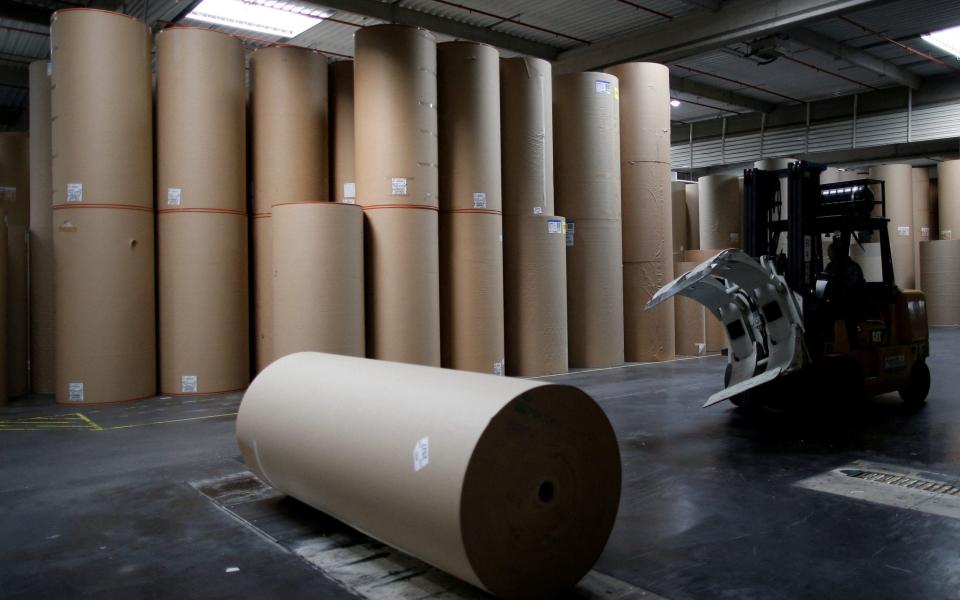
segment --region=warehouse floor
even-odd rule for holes
[[[745,415],[728,404],[701,410],[703,399],[722,384],[723,359],[716,357],[571,374],[550,379],[582,386],[602,404],[618,432],[623,459],[624,491],[615,531],[595,570],[624,584],[617,593],[591,594],[623,598],[652,597],[643,590],[671,598],[712,597],[956,597],[960,584],[960,498],[849,477],[873,469],[960,487],[960,376],[960,329],[932,331],[932,389],[928,408],[912,416],[890,399],[877,399],[851,419],[829,415]],[[57,597],[351,598],[351,593],[318,570],[317,540],[343,548],[363,544],[362,537],[299,503],[250,488],[234,440],[234,418],[239,395],[203,399],[165,398],[113,406],[54,407],[48,398],[20,399],[0,411],[0,598]],[[362,588],[334,572],[327,575],[369,598],[405,597],[400,590],[376,583]],[[391,585],[411,578],[401,568],[381,574]]]

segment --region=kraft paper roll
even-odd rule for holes
[[[66,205],[54,209],[54,242],[56,266],[56,400],[60,403],[99,403],[123,401],[153,396],[156,392],[156,325],[154,269],[154,216],[152,211],[135,208],[76,208]]]
[[[55,392],[54,352],[54,266],[52,200],[52,185],[51,91],[48,71],[49,61],[32,62],[29,69],[30,189],[30,361],[31,392],[38,394],[51,394]]]
[[[7,315],[7,227],[0,227],[0,315]],[[0,365],[7,365],[7,319],[0,317]],[[5,405],[9,396],[7,392],[8,386],[7,368],[0,368],[0,406]],[[0,202],[0,223],[6,219],[6,206]]]
[[[153,97],[151,72],[152,46],[150,32],[145,24],[126,15],[99,10],[67,9],[55,12],[51,21],[52,75],[52,164],[54,205],[69,203],[126,205],[153,208],[153,128],[152,111]]]
[[[241,214],[176,211],[158,214],[159,385],[161,394],[212,394],[243,389],[249,382],[249,323],[248,304],[249,284],[247,266],[247,217]]]
[[[438,206],[438,166],[437,65],[435,36],[427,30],[400,25],[378,25],[359,29],[355,35],[354,88],[361,91],[355,97],[356,170],[358,203],[365,206],[380,205],[407,205]]]
[[[666,163],[639,163],[631,165],[624,164],[622,172],[623,236],[624,262],[638,262],[661,261],[672,264],[672,200],[670,166]]]
[[[312,50],[291,46],[275,46],[257,49],[250,55],[252,128],[253,204],[255,213],[268,213],[274,204],[286,202],[329,201],[328,152],[328,108],[327,63],[324,55]]]
[[[303,351],[316,351],[363,357],[365,352],[364,305],[363,211],[358,205],[320,202],[310,203],[278,204],[273,207],[273,322],[274,332],[273,347],[276,358]]]
[[[273,337],[273,268],[272,255],[273,251],[272,218],[271,213],[257,215],[251,218],[252,240],[253,293],[254,327],[254,358],[255,370],[259,372],[274,360]]]
[[[741,244],[741,230],[742,210],[739,184],[737,176],[717,175],[709,175],[698,178],[699,198],[700,246],[707,248],[739,248]]]
[[[501,188],[500,92],[499,69],[499,53],[494,47],[483,44],[457,41],[438,44],[439,130],[439,150],[441,157],[439,175],[440,203],[443,210],[478,209],[500,211],[502,207]]]
[[[922,289],[922,285],[919,252],[919,242],[936,239],[931,216],[929,171],[926,167],[916,168],[912,168],[912,205],[915,266],[915,281],[917,289]]]
[[[862,246],[851,240],[850,249],[850,257],[861,266],[865,281],[870,282],[878,282],[883,281],[882,268],[881,251],[879,242],[863,242]]]
[[[6,208],[7,249],[7,310],[0,318],[6,318],[6,361],[0,368],[7,369],[7,392],[10,397],[16,397],[29,392],[28,357],[28,234],[30,209],[29,141],[26,133],[5,132],[0,134],[0,200]]]
[[[706,345],[705,349],[707,353],[720,352],[726,348],[727,340],[725,327],[722,322],[698,303],[702,310],[704,310],[705,340]],[[722,250],[716,249],[709,249],[707,250],[689,250],[684,253],[684,262],[688,262],[696,266],[718,254]],[[675,273],[675,278],[680,276],[691,269],[683,270],[678,269]]]
[[[689,244],[687,233],[687,222],[688,220],[686,198],[686,189],[687,183],[682,181],[671,181],[672,210],[671,217],[673,249],[673,259],[675,263],[682,259],[682,253],[688,248]]]
[[[182,27],[164,29],[157,36],[157,210],[207,209],[246,213],[246,105],[244,49],[239,39],[211,30]]]
[[[932,326],[960,326],[960,240],[937,240],[920,242],[919,247],[922,278],[926,299],[928,323]]]
[[[939,202],[938,191],[939,180],[934,180],[929,186],[929,195],[930,217],[931,228],[930,232],[931,240],[939,239],[940,233],[938,207]]]
[[[648,311],[644,310],[645,305],[662,286],[673,280],[673,264],[668,271],[664,269],[664,262],[647,262],[625,263],[623,276],[624,290],[625,355],[628,362],[643,362],[669,360],[675,358],[675,316],[674,303],[670,301],[665,302]]]
[[[886,205],[886,215],[889,220],[888,231],[891,247],[895,279],[898,286],[904,289],[915,289],[915,265],[913,233],[912,167],[908,164],[889,164],[870,168],[870,178],[885,181]],[[875,186],[877,189],[876,194],[879,199],[879,186]]]
[[[568,364],[567,296],[565,232],[565,221],[563,217],[540,215],[504,218],[504,257],[505,321],[507,374],[517,376],[536,376],[567,372]]]
[[[365,211],[366,294],[367,354],[370,358],[434,366],[441,366],[440,339],[438,213],[434,210],[414,208],[372,208]]]
[[[670,136],[671,119],[670,110],[669,69],[664,65],[655,63],[631,62],[611,67],[605,70],[619,79],[620,85],[622,139],[621,144],[621,157],[624,163],[649,162],[671,163]]]
[[[255,379],[242,401],[237,420],[237,437],[245,463],[262,479],[282,491],[382,541],[502,598],[556,597],[574,586],[599,557],[614,523],[620,495],[620,461],[616,437],[602,410],[583,392],[575,387],[315,353],[300,353],[280,360]]]
[[[553,100],[551,63],[541,59],[525,57],[500,59],[502,171],[503,183],[503,215],[554,214]]]
[[[696,250],[700,248],[699,225],[699,187],[697,183],[689,181],[686,185],[686,208],[687,224],[686,228],[687,246],[687,250]]]
[[[960,239],[960,160],[951,160],[938,163],[938,183],[937,206],[939,226],[939,237],[944,240]]]
[[[624,311],[623,268],[620,220],[567,219],[567,293],[569,349],[569,365],[575,368],[599,368],[623,365],[624,359]]]
[[[442,367],[500,375],[504,375],[505,344],[504,339],[504,290],[502,217],[497,214],[466,212],[441,213],[440,219],[441,261],[440,283],[441,301]]]
[[[599,72],[585,72],[559,76],[554,82],[553,109],[556,117],[554,132],[554,176],[556,184],[556,211],[568,219],[621,219],[620,145],[618,81],[614,76]]]
[[[675,322],[676,354],[683,356],[695,356],[704,354],[706,350],[706,319],[705,309],[702,305],[694,300],[681,296],[675,296]],[[678,262],[675,267],[675,272],[678,276],[691,270],[701,263],[695,262]]]
[[[332,201],[344,203],[356,203],[354,123],[354,88],[353,61],[338,61],[330,64],[329,69],[330,144],[330,178],[331,184],[330,197]]]

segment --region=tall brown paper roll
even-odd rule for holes
[[[665,270],[663,261],[626,263],[623,266],[624,299],[625,313],[625,350],[626,360],[632,362],[643,362],[669,360],[675,358],[675,310],[672,302],[666,302],[648,311],[644,310],[646,302],[664,285],[672,280],[672,268]]]
[[[354,114],[354,88],[353,61],[337,61],[329,65],[330,149],[330,174],[331,188],[329,197],[334,202],[356,204]]]
[[[498,211],[502,209],[501,186],[500,92],[499,69],[499,52],[489,45],[458,41],[438,44],[439,151],[443,159],[440,164],[439,179],[441,208],[445,210],[477,209]]]
[[[935,235],[935,231],[932,226],[930,199],[930,183],[928,169],[924,167],[918,168],[914,167],[912,171],[912,204],[913,226],[915,278],[916,287],[922,290],[922,285],[919,252],[919,242],[924,241],[930,241],[931,235]]]
[[[673,259],[675,263],[682,259],[682,253],[689,247],[689,241],[687,233],[687,222],[688,220],[686,198],[686,187],[687,183],[682,181],[671,181],[672,209],[671,216],[673,251]]]
[[[569,349],[569,362],[571,367],[598,368],[623,365],[624,360],[624,310],[623,269],[620,220],[582,219],[569,219],[567,223],[567,293]]]
[[[372,358],[435,366],[441,363],[440,339],[438,211],[425,208],[404,208],[372,207],[365,210],[365,246],[367,285],[367,355]]]
[[[699,225],[699,187],[697,183],[691,183],[687,182],[685,187],[686,189],[686,208],[687,224],[686,228],[687,244],[687,250],[695,250],[700,248]]]
[[[164,394],[212,394],[244,389],[249,381],[249,345],[247,243],[247,216],[240,214],[180,211],[162,212],[158,217],[159,363],[160,392]]]
[[[960,326],[960,240],[936,240],[920,242],[919,246],[922,277],[926,299],[928,323],[932,326]]]
[[[726,348],[727,340],[725,327],[723,323],[701,305],[697,303],[704,312],[705,340],[705,350],[709,353],[722,351]],[[706,250],[689,250],[684,253],[684,262],[696,266],[718,254],[722,250],[712,249]],[[677,278],[694,267],[685,269],[677,269],[675,273]]]
[[[29,118],[30,122],[30,308],[30,388],[33,393],[50,394],[55,393],[54,352],[54,261],[52,218],[52,178],[51,97],[50,78],[48,74],[49,62],[44,60],[31,63],[29,72],[30,92]]]
[[[915,270],[913,231],[912,168],[910,164],[892,164],[872,167],[870,171],[871,178],[885,181],[886,205],[886,215],[889,220],[888,227],[896,283],[900,288],[911,289],[915,287]],[[879,198],[879,191],[875,192]]]
[[[598,72],[563,74],[554,81],[554,112],[556,116],[554,131],[554,176],[556,184],[556,211],[569,219],[621,219],[619,99],[616,91],[620,82],[614,76]]]
[[[624,133],[621,143],[621,157],[624,163],[650,162],[671,163],[670,134],[671,120],[670,109],[669,69],[664,65],[655,63],[631,62],[610,67],[606,71],[620,79],[621,117],[621,128]]]
[[[552,66],[547,60],[525,57],[500,59],[500,85],[503,194],[503,214],[523,216],[534,214],[554,215],[554,162],[552,96]]]
[[[54,205],[68,203],[128,205],[153,208],[153,163],[152,108],[153,100],[151,70],[152,41],[146,24],[125,15],[100,10],[66,9],[55,12],[51,22],[52,72],[52,162]]]
[[[69,204],[54,208],[56,277],[56,401],[62,403],[98,403],[124,401],[152,396],[156,393],[156,360],[154,262],[154,214],[147,208],[75,208]]]
[[[273,250],[272,213],[261,213],[250,218],[253,239],[252,246],[253,289],[254,315],[254,351],[255,371],[259,372],[274,360],[273,335],[273,267],[272,256]]]
[[[566,277],[565,223],[564,217],[540,215],[504,218],[504,266],[506,357],[507,374],[517,376],[535,376],[566,372],[568,368],[568,347]]]
[[[661,261],[672,264],[672,201],[670,165],[665,163],[639,163],[631,165],[624,163],[622,173],[623,237],[624,262],[638,262]]]
[[[361,530],[501,598],[559,597],[587,573],[604,547],[616,517],[620,491],[620,460],[616,437],[602,410],[583,392],[575,387],[317,353],[302,353],[282,358],[256,378],[242,401],[237,420],[237,438],[245,462],[264,482]]]
[[[273,316],[274,332],[273,347],[276,358],[303,351],[318,351],[363,357],[365,351],[364,328],[364,298],[363,212],[359,205],[319,202],[282,204],[275,205],[273,211]]]
[[[6,319],[6,362],[0,367],[7,370],[7,392],[10,397],[16,397],[29,392],[28,355],[29,325],[28,320],[28,235],[30,208],[29,140],[26,133],[3,132],[0,136],[0,200],[6,209],[7,249],[7,310],[1,317]]]
[[[960,239],[960,160],[951,160],[938,163],[938,191],[936,203],[939,223],[939,237],[943,240]]]
[[[505,344],[504,339],[504,290],[502,217],[498,214],[471,212],[452,212],[440,214],[440,248],[441,333],[442,365],[448,368],[504,375]]]
[[[704,248],[739,248],[741,244],[741,199],[738,178],[734,176],[718,175],[708,175],[698,179],[699,194],[700,246]]]
[[[437,77],[436,41],[432,33],[423,29],[399,25],[377,25],[360,29],[355,35],[355,60],[354,67],[355,89],[362,91],[355,96],[356,176],[358,202],[364,206],[383,205],[405,205],[438,206],[438,168]]]
[[[676,354],[684,356],[696,356],[704,354],[706,350],[706,319],[705,308],[699,303],[692,299],[677,295],[675,299],[675,322]],[[699,262],[677,262],[675,272],[677,276],[687,272],[698,266]]]

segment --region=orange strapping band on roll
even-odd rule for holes
[[[158,214],[176,213],[180,212],[195,213],[209,213],[230,214],[242,216],[246,216],[247,215],[246,211],[228,209],[210,208],[180,208],[178,209],[161,209],[157,210]]]
[[[481,214],[502,215],[502,211],[498,210],[488,209],[476,209],[467,208],[463,209],[452,209],[441,211],[447,213],[477,213]]]
[[[78,203],[76,204],[60,204],[52,206],[53,210],[68,209],[96,208],[105,209],[118,209],[133,210],[149,212],[153,213],[153,207],[148,207],[118,204],[108,204]]]
[[[362,206],[363,210],[386,209],[394,208],[395,209],[399,208],[408,209],[419,209],[439,212],[439,208],[434,206],[419,205],[413,204],[385,204],[381,205]]]
[[[273,214],[269,213],[255,213],[251,216],[255,219],[260,219],[271,218]]]

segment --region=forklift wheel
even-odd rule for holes
[[[914,407],[919,407],[925,404],[931,382],[931,378],[929,369],[924,360],[918,360],[913,366],[910,373],[909,378],[905,385],[898,390],[899,394],[904,402],[909,406]]]

